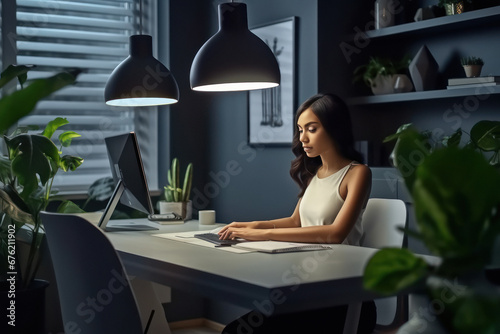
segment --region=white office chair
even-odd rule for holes
[[[137,303],[121,261],[109,240],[97,227],[83,218],[77,216],[42,212],[41,217],[44,227],[56,278],[65,330],[84,334],[125,333],[138,334],[147,332],[148,324],[143,325]]]
[[[405,243],[405,234],[397,228],[400,227],[405,227],[407,220],[407,212],[405,203],[402,200],[394,199],[370,198],[362,218],[363,230],[363,234],[360,243],[361,246],[374,248],[393,247],[403,247]],[[407,321],[408,315],[408,299],[405,294],[404,296],[400,296],[375,300],[377,307],[377,323],[376,328],[377,332],[385,330],[392,330]],[[356,333],[356,329],[359,322],[359,316],[361,308],[361,303],[350,303],[344,331],[344,334],[348,334]],[[387,315],[393,315],[389,318]],[[379,312],[382,310],[386,312]]]

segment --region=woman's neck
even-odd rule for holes
[[[344,157],[338,154],[326,154],[321,156],[322,165],[318,168],[318,176],[323,177],[328,176],[338,171],[346,166],[352,162],[351,160]]]

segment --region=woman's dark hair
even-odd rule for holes
[[[295,117],[295,124],[297,124],[298,119],[303,112],[310,108],[318,118],[328,134],[338,146],[341,155],[349,159],[362,163],[363,159],[362,155],[354,149],[354,141],[350,116],[348,108],[344,101],[338,96],[331,94],[317,94],[304,102],[297,110]],[[296,157],[291,164],[290,174],[293,180],[300,186],[301,190],[299,197],[303,195],[311,179],[316,173],[321,164],[321,159],[319,156],[314,158],[309,158],[303,150],[298,129],[295,127],[292,145],[292,151]]]

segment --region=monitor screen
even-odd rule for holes
[[[148,214],[153,214],[154,212],[143,167],[140,151],[136,135],[134,132],[124,134],[105,138],[112,175],[115,183],[115,190],[98,225],[104,229],[119,201],[129,207]]]

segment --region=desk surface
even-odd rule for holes
[[[150,234],[213,229],[214,226],[201,226],[194,219],[181,225],[153,225],[161,227],[159,231],[128,232],[108,232],[107,235],[120,255],[129,275],[140,277],[162,284],[194,293],[213,299],[222,300],[248,308],[256,308],[271,309],[278,313],[344,304],[353,301],[372,299],[376,296],[362,288],[362,277],[364,266],[377,249],[340,245],[336,245],[330,250],[274,254],[256,253],[258,252],[240,254],[222,251],[214,247],[210,248],[152,236]]]

